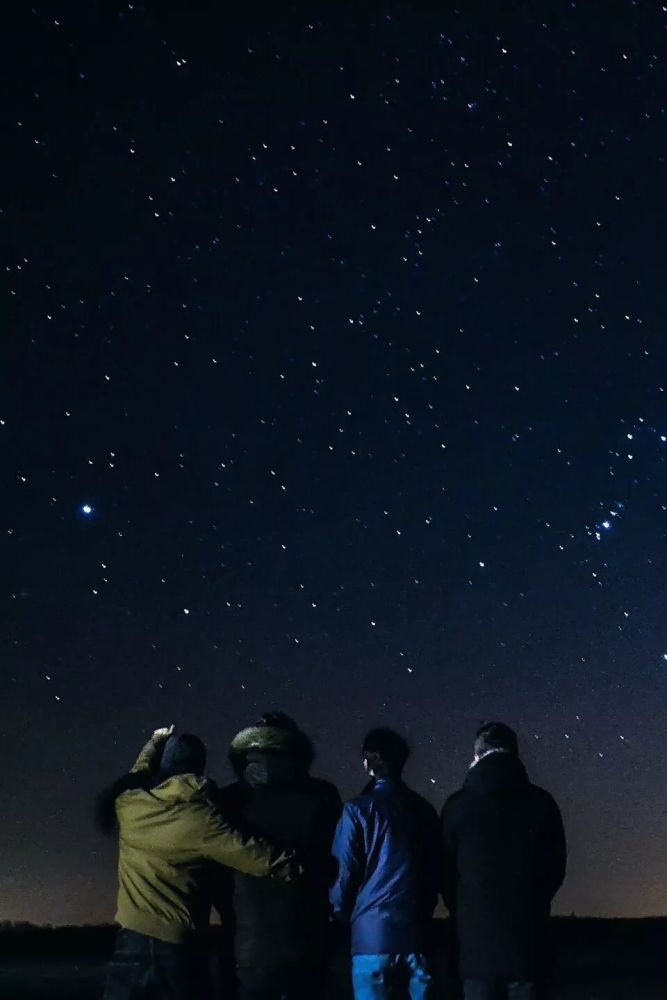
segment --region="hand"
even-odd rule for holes
[[[173,734],[175,726],[172,724],[169,726],[155,729],[152,735],[152,739],[155,741],[165,741]]]

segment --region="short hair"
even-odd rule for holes
[[[491,721],[482,723],[476,733],[474,748],[475,753],[479,756],[491,751],[506,751],[518,757],[518,744],[517,735],[511,727],[504,723]]]
[[[378,777],[393,775],[400,775],[409,756],[409,748],[407,742],[396,732],[387,728],[376,728],[367,733],[362,746],[362,753],[367,762],[370,769]]]

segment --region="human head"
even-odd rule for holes
[[[518,757],[518,742],[516,734],[513,729],[504,723],[491,721],[482,723],[476,733],[474,745],[474,756],[475,762],[490,752],[504,752]]]
[[[269,727],[279,729],[289,733],[295,734],[299,732],[297,724],[293,718],[285,713],[278,711],[271,711],[269,712],[264,712],[254,724],[257,727]]]
[[[197,736],[185,733],[170,736],[165,744],[160,764],[160,769],[163,774],[173,775],[180,774],[189,774],[202,775],[205,769],[207,752],[204,744]]]
[[[255,762],[260,758],[271,761],[271,767],[273,774],[280,770],[285,774],[305,774],[311,766],[314,756],[314,748],[309,738],[298,726],[294,719],[282,712],[270,711],[262,714],[254,723],[240,731],[231,742],[229,758],[233,768],[239,778],[244,777],[249,762]]]
[[[376,728],[367,733],[362,746],[362,752],[365,769],[370,776],[375,778],[400,777],[409,755],[409,748],[407,742],[396,732],[387,728]]]

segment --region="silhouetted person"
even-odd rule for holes
[[[484,724],[476,734],[473,760],[463,787],[446,801],[441,818],[445,858],[445,901],[454,920],[459,954],[459,972],[464,984],[464,1000],[535,1000],[540,994],[540,986],[546,972],[548,923],[551,901],[565,877],[566,843],[560,812],[551,795],[530,783],[518,755],[517,735],[507,725],[492,722]]]
[[[285,887],[234,873],[233,904],[236,925],[235,948],[238,981],[241,1000],[307,1000],[324,995],[330,937],[328,891],[331,878],[330,846],[342,804],[335,786],[308,773],[313,759],[313,744],[290,717],[278,712],[264,714],[255,724],[237,734],[230,747],[230,761],[239,779],[220,793],[220,809],[242,828],[295,848],[307,867],[304,877]]]
[[[105,1000],[200,1000],[207,995],[208,983],[201,931],[208,926],[210,906],[203,872],[211,860],[256,876],[269,875],[279,879],[291,878],[293,864],[291,857],[262,840],[241,833],[222,818],[212,802],[213,785],[203,776],[207,750],[198,738],[190,735],[172,736],[172,728],[156,730],[140,754],[131,772],[120,779],[100,798],[98,818],[108,830],[115,814],[119,829],[119,884],[117,918],[120,927],[105,989]]]
[[[333,853],[338,865],[338,875],[330,893],[334,915],[351,923],[352,977],[356,1000],[380,1000],[400,997],[402,984],[412,1000],[424,1000],[433,996],[433,983],[426,956],[432,915],[437,896],[440,854],[437,815],[432,806],[403,783],[401,775],[409,753],[407,743],[390,729],[375,729],[366,735],[362,750],[363,767],[372,780],[362,795],[346,803],[334,838]]]

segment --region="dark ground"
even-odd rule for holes
[[[665,1000],[667,996],[667,975],[665,968],[667,937],[667,919],[637,920],[617,920],[555,919],[553,923],[556,964],[552,993],[553,1000]],[[4,929],[0,936],[0,997],[4,1000],[90,1000],[101,996],[105,962],[113,943],[113,928],[91,928],[33,929]],[[350,996],[345,955],[340,955],[331,982],[330,1000],[341,1000]],[[443,981],[442,1000],[455,1000],[455,985]],[[438,921],[437,934],[444,941],[446,924]],[[444,944],[439,953],[444,955]]]

